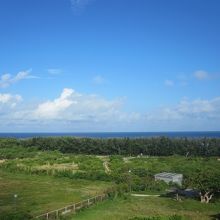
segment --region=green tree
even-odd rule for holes
[[[220,175],[219,171],[217,172],[214,171],[216,170],[202,170],[195,175],[188,178],[186,185],[187,187],[191,187],[199,191],[200,201],[203,203],[209,203],[213,197],[216,192],[217,194],[220,190]]]

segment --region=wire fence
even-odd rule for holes
[[[105,194],[101,194],[103,195],[99,195],[80,202],[69,205],[62,208],[51,211],[35,217],[35,219],[45,220],[51,220],[58,219],[62,216],[69,213],[75,213],[80,210],[86,208],[90,207],[91,206],[108,198],[109,197]]]

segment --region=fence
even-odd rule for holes
[[[35,217],[35,219],[50,220],[57,219],[61,216],[72,212],[75,213],[80,210],[84,208],[87,208],[92,205],[102,201],[106,199],[107,199],[108,196],[105,194],[101,194],[103,195],[99,195],[80,202],[69,205],[63,208],[62,208],[52,211],[46,213]]]

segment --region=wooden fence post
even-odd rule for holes
[[[104,194],[102,194],[88,199],[80,202],[79,203],[75,203],[71,205],[65,207],[61,209],[59,209],[49,212],[46,213],[35,217],[36,219],[43,218],[45,219],[46,216],[46,220],[49,220],[49,215],[51,214],[52,216],[55,215],[55,218],[58,219],[59,219],[59,210],[60,212],[65,211],[61,214],[67,214],[69,212],[73,211],[75,213],[78,211],[76,210],[80,210],[85,207],[90,207],[90,206],[99,202],[101,202],[108,197]]]

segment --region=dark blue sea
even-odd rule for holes
[[[175,138],[184,138],[182,137],[191,138],[204,138],[202,137],[211,138],[220,138],[220,131],[207,131],[209,132],[203,131],[205,132],[111,132],[83,133],[0,133],[0,139],[1,137],[20,138],[18,139],[22,138],[43,137],[60,137],[64,136],[73,137],[78,137],[99,138],[144,138],[159,137],[166,136],[164,137]]]

